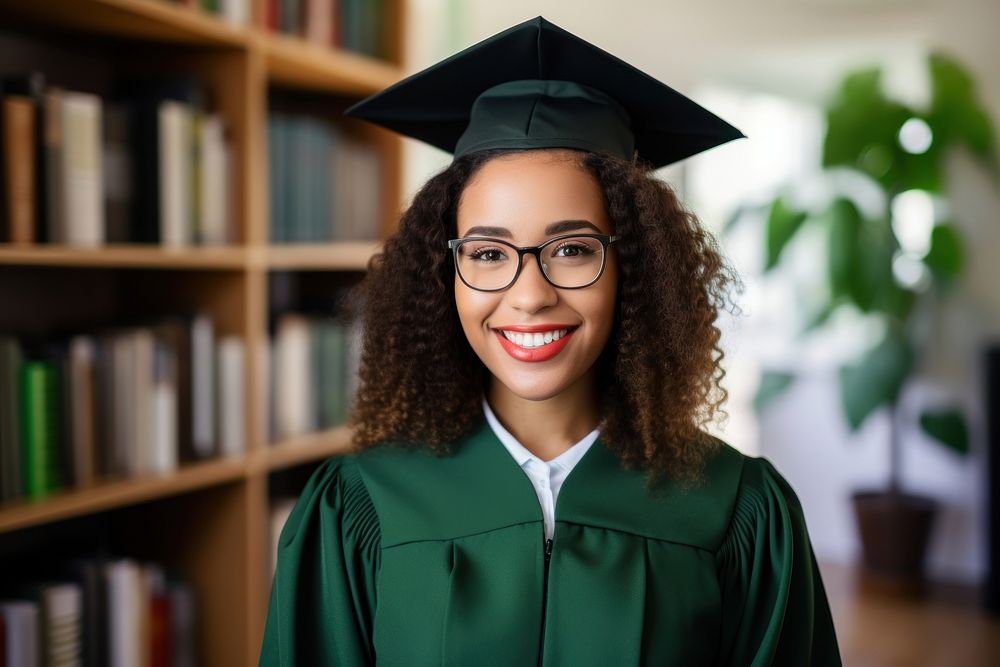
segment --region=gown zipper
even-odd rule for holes
[[[547,585],[550,560],[553,542],[551,538],[545,540],[543,549],[544,559],[543,590],[542,622],[538,656],[538,665],[542,665],[542,660],[544,645],[546,615],[547,593]]]

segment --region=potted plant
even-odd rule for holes
[[[898,401],[902,387],[911,377],[924,343],[915,315],[928,298],[946,297],[963,269],[963,243],[956,225],[945,214],[945,156],[955,146],[969,151],[998,178],[993,125],[976,97],[972,79],[958,62],[937,51],[927,58],[931,91],[929,108],[920,110],[886,97],[881,90],[881,69],[874,67],[847,74],[825,112],[826,127],[822,151],[823,179],[848,171],[882,190],[884,204],[876,214],[858,205],[850,192],[839,192],[815,208],[794,204],[787,190],[763,206],[739,209],[726,224],[726,232],[751,208],[765,218],[766,273],[780,264],[785,247],[806,227],[819,224],[825,241],[826,267],[827,298],[799,334],[804,336],[824,327],[838,308],[852,308],[882,323],[883,336],[873,347],[838,368],[840,402],[851,431],[857,431],[870,415],[885,407],[891,419],[889,482],[887,488],[858,490],[852,495],[863,551],[863,579],[866,584],[882,584],[898,591],[919,591],[923,580],[923,560],[936,506],[935,500],[905,491],[900,480],[902,445],[899,435]],[[923,431],[941,444],[963,454],[968,451],[968,431],[963,413],[956,407],[923,411],[918,420]],[[936,215],[920,249],[899,241],[907,233],[900,204],[915,198],[933,202]],[[765,372],[754,404],[758,411],[793,382],[793,374]]]

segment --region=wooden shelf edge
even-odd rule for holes
[[[99,482],[92,486],[64,491],[39,501],[17,500],[0,505],[0,533],[57,522],[61,520],[137,504],[143,502],[185,493],[241,479],[246,476],[247,460],[241,457],[202,462],[186,465],[172,474]]]
[[[264,54],[266,73],[270,82],[295,87],[346,94],[365,96],[375,93],[397,82],[405,76],[401,67],[363,54],[340,49],[334,49],[311,43],[304,38],[250,27],[251,36]]]
[[[270,245],[256,250],[255,262],[272,269],[316,269],[366,271],[369,259],[381,249],[382,241],[345,241],[343,242]]]
[[[251,467],[271,471],[287,468],[303,463],[311,462],[350,452],[351,431],[349,427],[342,425],[328,430],[287,439],[269,446],[260,453]]]
[[[242,246],[207,246],[171,247],[136,244],[117,244],[90,248],[55,244],[20,245],[0,244],[0,265],[76,266],[81,267],[186,269],[241,269],[247,264],[248,256],[246,248]]]
[[[247,42],[245,27],[229,25],[223,20],[202,10],[160,0],[86,0],[34,0],[27,2],[20,0],[0,0],[0,6],[20,16],[52,26],[91,31],[131,38],[158,39],[177,42],[234,47],[244,47]]]

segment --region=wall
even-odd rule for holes
[[[982,98],[995,119],[1000,119],[1000,74],[996,30],[1000,23],[1000,3],[990,0],[764,0],[753,2],[706,0],[697,4],[675,0],[635,0],[616,3],[612,22],[607,1],[509,1],[504,3],[410,0],[410,72],[417,71],[456,51],[538,14],[631,63],[695,99],[706,83],[777,94],[811,105],[821,104],[843,69],[876,58],[892,66],[889,91],[917,103],[922,95],[918,56],[929,48],[945,48],[965,63],[976,77]],[[978,582],[984,572],[983,444],[977,356],[983,340],[1000,338],[1000,263],[994,260],[1000,244],[1000,199],[981,171],[961,155],[953,157],[951,192],[954,214],[969,242],[967,275],[951,302],[931,309],[929,319],[934,341],[922,363],[923,379],[904,393],[904,415],[911,425],[916,407],[942,399],[932,380],[959,397],[973,421],[973,455],[960,460],[905,425],[906,454],[903,480],[908,489],[931,494],[946,503],[931,544],[929,570],[936,577]],[[800,494],[818,557],[843,562],[855,559],[858,547],[847,497],[852,488],[881,483],[886,477],[886,415],[875,415],[858,434],[850,435],[839,413],[832,364],[817,363],[806,369],[806,377],[758,423],[748,423],[746,400],[760,361],[732,360],[730,383],[736,387],[733,421],[723,435],[739,448],[771,458]],[[444,152],[407,142],[407,191],[412,194],[426,178],[451,160]],[[670,168],[661,174],[685,193],[685,169]],[[740,150],[722,146],[709,152],[736,160]],[[754,348],[733,342],[735,355],[752,355]],[[747,312],[742,325],[751,329],[754,312]],[[706,226],[718,228],[719,219],[705,219]]]

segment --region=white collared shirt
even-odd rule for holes
[[[596,428],[560,455],[549,461],[543,461],[530,452],[510,433],[502,426],[484,396],[483,407],[486,418],[497,437],[531,481],[535,489],[543,514],[546,538],[551,538],[554,531],[554,522],[555,506],[562,483],[598,437],[599,429]]]

